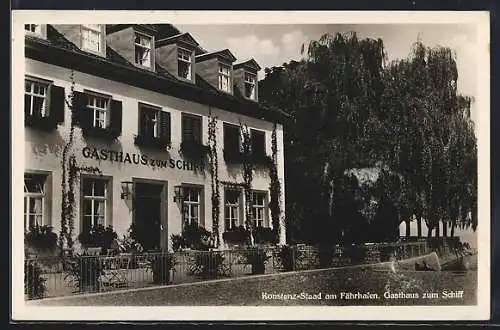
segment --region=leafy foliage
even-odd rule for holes
[[[102,225],[96,225],[98,226],[91,227],[84,230],[79,234],[78,239],[81,245],[86,248],[91,248],[100,247],[104,251],[110,249],[112,244],[114,240],[118,238],[117,234],[114,230],[112,226],[105,227]]]
[[[57,245],[57,234],[52,231],[54,229],[50,226],[46,225],[41,225],[41,226],[37,224],[28,231],[25,235],[25,244],[38,250],[54,250]]]
[[[74,287],[80,292],[91,291],[99,291],[100,278],[104,273],[104,268],[102,263],[98,256],[93,256],[87,255],[85,252],[81,254],[76,254],[73,256],[63,259],[65,272],[65,279],[70,279],[73,283]]]
[[[39,298],[43,298],[47,289],[45,284],[46,280],[43,275],[43,271],[40,266],[37,262],[25,262],[24,271],[24,283],[25,291],[30,299]]]

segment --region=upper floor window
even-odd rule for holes
[[[44,216],[44,207],[46,195],[45,194],[45,184],[47,177],[46,175],[38,174],[24,174],[24,208],[25,230],[28,230],[36,226],[48,225],[48,224]]]
[[[59,123],[64,122],[65,98],[65,91],[63,87],[57,86],[51,82],[36,78],[30,77],[25,79],[24,109],[25,111],[25,125],[27,126],[50,130],[55,129]]]
[[[147,105],[145,104],[139,104],[139,134],[142,138],[151,139],[160,139],[169,142],[170,140],[170,113],[161,110],[161,108]]]
[[[82,181],[82,214],[83,218],[82,227],[84,230],[98,225],[107,226],[109,223],[107,215],[108,187],[108,180],[104,179],[84,178]]]
[[[100,128],[105,128],[108,126],[110,107],[110,98],[89,94],[88,97],[88,101],[87,106],[89,110],[93,113],[93,119],[92,123],[93,127]]]
[[[30,116],[39,117],[46,117],[48,114],[48,109],[47,105],[48,101],[48,95],[49,83],[45,82],[27,79],[25,81],[25,114]]]
[[[226,92],[231,92],[231,68],[230,66],[225,64],[219,63],[219,71],[218,78],[219,84],[219,89]]]
[[[101,53],[105,50],[103,45],[104,41],[102,30],[102,25],[96,24],[83,24],[82,27],[82,49],[87,50],[98,53]]]
[[[202,117],[194,115],[182,114],[182,142],[191,142],[202,143]]]
[[[152,50],[153,38],[141,33],[135,32],[135,63],[143,67],[152,68]]]
[[[201,188],[197,187],[185,186],[187,187],[183,187],[183,222],[184,226],[196,224],[200,225],[201,198]]]
[[[41,24],[25,24],[24,27],[25,31],[29,34],[38,36],[39,37],[45,38],[46,32],[46,26]]]
[[[264,227],[265,223],[265,205],[266,193],[260,192],[252,192],[252,220],[254,228],[259,227]]]
[[[248,98],[255,100],[256,98],[256,75],[248,73],[245,73],[245,96]]]
[[[185,79],[192,80],[192,68],[193,64],[192,59],[193,59],[192,52],[188,50],[182,48],[178,48],[178,76],[183,78]]]

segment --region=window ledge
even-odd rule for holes
[[[120,134],[109,128],[100,128],[92,126],[87,128],[82,128],[83,135],[86,137],[93,137],[102,139],[107,140],[116,140],[120,135]]]
[[[202,162],[203,162],[205,158],[209,153],[210,155],[210,147],[203,144],[199,142],[193,141],[184,141],[181,143],[180,150],[182,154],[182,155],[195,161]]]
[[[134,139],[134,144],[140,147],[151,148],[151,149],[160,150],[168,150],[172,147],[170,141],[160,139],[160,138],[147,137],[139,135],[136,135]]]

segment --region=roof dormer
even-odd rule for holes
[[[258,81],[257,77],[258,73],[261,69],[259,65],[254,59],[250,59],[250,60],[236,64],[233,66],[235,84],[243,96],[249,100],[258,101]]]
[[[107,28],[107,41],[114,50],[134,65],[140,68],[155,71],[155,53],[154,49],[155,41],[155,36],[156,30],[147,25],[125,24],[121,24],[119,25],[112,25]]]
[[[157,62],[166,70],[173,75],[179,78],[179,79],[195,83],[195,51],[199,45],[193,37],[188,33],[183,33],[160,40],[156,41],[155,46],[155,50]]]
[[[46,24],[24,24],[24,27],[26,35],[34,36],[39,38],[46,39]]]
[[[106,56],[106,26],[103,24],[71,24],[73,25],[65,24],[52,25],[52,26],[66,38],[83,51],[104,57]]]
[[[227,49],[225,49],[217,52],[207,53],[196,56],[196,72],[211,85],[216,88],[227,93],[233,94],[233,63],[236,59],[235,56]]]

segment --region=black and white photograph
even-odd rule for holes
[[[13,11],[12,128],[12,297],[14,318],[49,320],[133,319],[138,320],[257,320],[338,319],[477,320],[489,318],[490,259],[489,68],[489,16],[487,12],[212,12]]]

